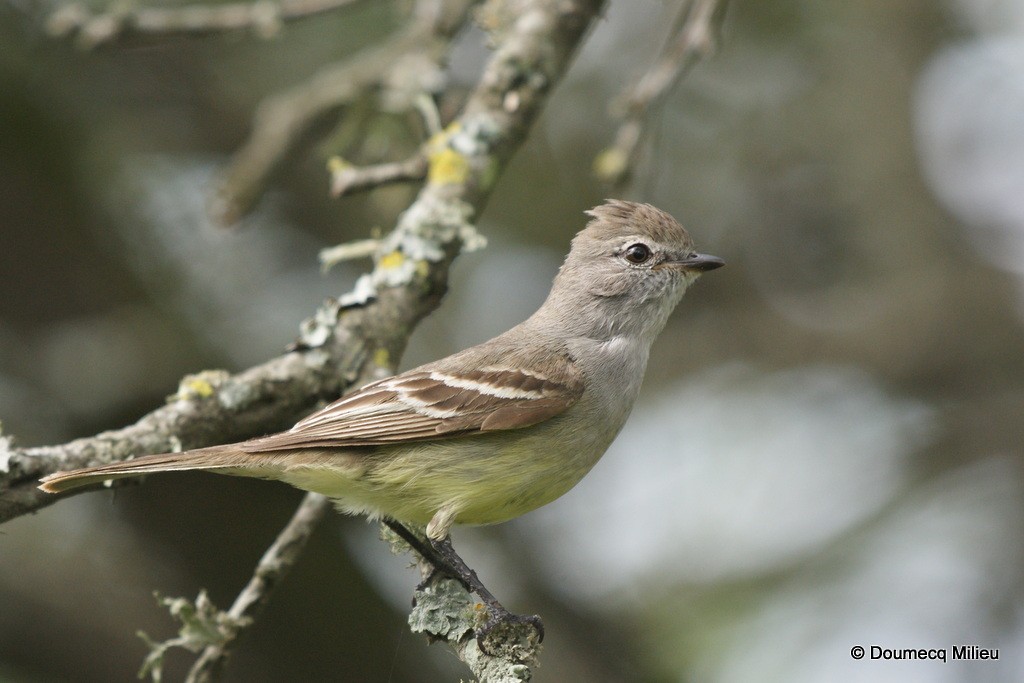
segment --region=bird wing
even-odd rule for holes
[[[567,356],[558,363],[547,363],[545,375],[504,364],[463,371],[428,366],[368,384],[300,421],[290,430],[239,444],[245,451],[254,453],[304,448],[373,446],[458,436],[476,432],[516,429],[536,424],[562,413],[579,399],[583,392],[583,382],[571,360]]]

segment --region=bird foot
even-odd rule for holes
[[[486,654],[493,654],[486,644],[487,638],[497,629],[504,626],[513,627],[523,625],[528,625],[533,627],[537,634],[537,642],[542,642],[545,634],[543,623],[539,615],[520,615],[511,612],[496,602],[487,606],[488,612],[488,617],[484,625],[476,629],[475,635],[479,648]]]
[[[471,594],[475,594],[480,597],[489,613],[483,625],[475,629],[475,637],[482,652],[492,654],[484,642],[494,631],[504,626],[514,627],[525,624],[531,625],[537,634],[537,642],[542,642],[545,634],[542,621],[538,615],[518,615],[507,610],[482,583],[475,572],[469,568],[453,548],[449,536],[439,540],[431,539],[421,539],[400,523],[393,520],[385,520],[385,524],[432,565],[431,571],[417,586],[417,591],[422,591],[429,587],[439,576],[446,576],[455,579]],[[416,606],[415,596],[412,605]]]

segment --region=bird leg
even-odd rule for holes
[[[470,588],[471,592],[476,593],[488,608],[488,619],[484,626],[477,630],[476,637],[482,649],[484,639],[496,627],[503,623],[532,625],[538,633],[539,640],[543,642],[544,634],[543,623],[538,615],[519,615],[508,611],[480,581],[475,571],[469,568],[453,547],[449,535],[440,540],[430,539],[430,543],[447,565],[456,571],[455,577]]]
[[[443,573],[460,582],[468,592],[473,592],[470,584],[459,575],[458,571],[444,560],[431,544],[418,536],[403,524],[390,519],[383,519],[383,523],[430,564],[432,568],[428,576],[416,586],[416,591],[421,591],[432,582],[438,573]]]
[[[441,572],[457,580],[465,586],[468,592],[476,594],[488,608],[488,618],[486,623],[476,631],[476,638],[482,650],[484,639],[500,624],[528,624],[534,627],[538,634],[540,642],[544,637],[543,623],[538,615],[527,616],[515,614],[506,609],[488,589],[482,584],[475,571],[470,568],[454,549],[449,535],[440,540],[429,539],[425,541],[414,534],[405,526],[393,520],[385,520],[385,524],[433,566],[434,570],[417,588],[422,588],[434,578],[435,572]]]

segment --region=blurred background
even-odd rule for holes
[[[560,501],[500,528],[456,530],[455,542],[493,591],[514,611],[544,615],[548,633],[537,681],[1001,681],[1024,680],[1024,2],[1020,0],[785,0],[730,3],[718,52],[697,67],[647,120],[647,139],[630,186],[612,191],[593,178],[593,161],[615,136],[607,104],[650,66],[679,6],[675,0],[612,1],[477,223],[491,244],[458,260],[445,304],[414,334],[403,368],[442,356],[507,329],[539,306],[585,210],[610,193],[656,204],[688,225],[700,248],[729,262],[693,288],[654,348],[645,388],[630,423],[592,474]],[[364,162],[404,156],[418,142],[400,115],[369,116],[354,130],[343,121],[287,164],[249,218],[227,231],[205,217],[214,176],[244,140],[260,100],[392,32],[406,17],[406,3],[368,2],[286,26],[274,41],[244,35],[139,41],[89,52],[43,34],[49,3],[4,0],[0,16],[0,420],[21,446],[56,443],[131,423],[174,393],[179,377],[206,368],[237,370],[279,354],[323,298],[349,291],[364,262],[319,272],[317,250],[391,227],[415,189],[399,186],[336,201],[328,198],[327,158],[341,152]],[[0,681],[130,681],[147,651],[137,630],[159,640],[174,635],[174,624],[152,594],[194,597],[201,588],[226,608],[300,499],[300,492],[270,483],[185,473],[150,478],[143,486],[79,496],[0,527]],[[405,620],[417,574],[378,541],[376,524],[331,517],[230,662],[225,681],[454,681],[469,675],[448,651],[408,632]],[[965,644],[1000,649],[998,662],[854,661],[850,647],[941,648]],[[457,39],[449,75],[454,87],[472,87],[486,53],[484,34],[474,28]],[[192,656],[169,654],[167,680],[179,680]]]

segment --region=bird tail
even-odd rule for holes
[[[49,493],[57,493],[106,481],[159,472],[198,470],[221,471],[230,470],[232,474],[247,474],[253,467],[253,456],[232,445],[205,448],[176,453],[149,455],[126,461],[69,471],[59,471],[41,479],[40,489]],[[255,471],[251,476],[259,476]]]

